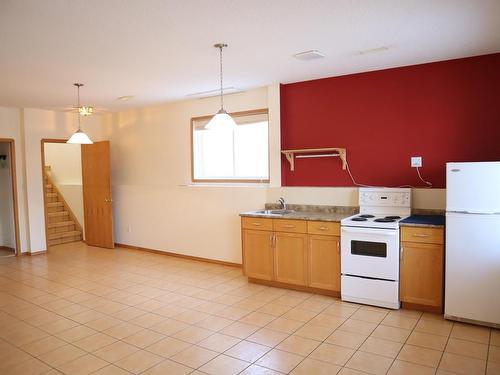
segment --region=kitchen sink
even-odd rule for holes
[[[280,209],[275,209],[271,210],[260,210],[255,212],[259,214],[276,215],[282,215],[289,214],[295,212],[294,210]]]

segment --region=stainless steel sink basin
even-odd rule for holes
[[[272,210],[260,210],[255,212],[261,214],[274,215],[282,215],[289,214],[295,212],[294,210],[276,209]]]

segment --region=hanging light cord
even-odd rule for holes
[[[223,51],[222,51],[225,45],[223,44],[219,44],[220,64],[220,94],[221,110],[224,110],[223,91]]]
[[[77,93],[78,109],[78,131],[82,130],[81,129],[80,120],[81,122],[79,110],[80,108],[80,85],[77,85]]]
[[[77,99],[78,105],[77,103],[78,113],[78,131],[81,131],[80,116],[81,116],[79,111],[80,109],[80,87],[84,85],[81,83],[74,83],[74,87],[75,85],[77,88]]]

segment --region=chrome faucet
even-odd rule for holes
[[[282,197],[281,196],[277,202],[282,206],[280,207],[284,210],[288,209],[287,208],[287,205],[284,198]]]

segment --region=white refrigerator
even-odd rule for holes
[[[467,163],[447,163],[446,222],[445,287],[445,318],[500,327],[500,162],[469,162]]]

